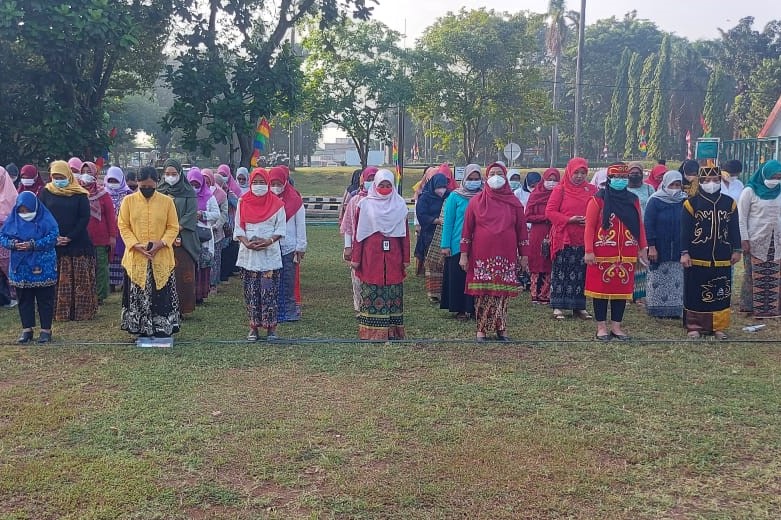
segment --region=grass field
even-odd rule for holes
[[[333,227],[310,228],[310,252],[303,264],[304,321],[279,326],[282,338],[313,338],[306,341],[248,345],[240,341],[247,333],[238,280],[234,279],[187,320],[173,351],[142,350],[131,347],[118,327],[118,295],[112,295],[94,322],[55,324],[56,345],[20,349],[12,344],[19,330],[16,310],[0,310],[0,450],[0,518],[270,519],[309,518],[649,518],[781,518],[781,352],[777,343],[743,343],[739,340],[779,338],[778,323],[755,335],[740,332],[741,318],[733,326],[734,343],[686,342],[678,322],[647,319],[635,306],[628,311],[627,330],[647,342],[597,344],[590,341],[594,324],[578,321],[553,322],[547,309],[531,306],[523,295],[511,304],[511,333],[517,344],[472,344],[473,324],[462,324],[427,303],[420,279],[412,277],[405,283],[407,331],[413,342],[365,345],[348,340],[356,336],[347,270],[339,260],[340,242]]]

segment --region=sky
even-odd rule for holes
[[[636,10],[639,18],[651,20],[664,30],[693,40],[719,37],[718,28],[727,29],[736,25],[739,19],[749,15],[755,18],[755,29],[761,30],[769,20],[781,18],[781,2],[776,0],[588,0],[586,8],[586,26],[597,20],[614,16],[621,18],[629,11]],[[499,11],[517,12],[523,10],[543,13],[547,11],[548,0],[380,0],[374,9],[374,18],[403,34],[406,22],[407,45],[411,47],[427,26],[449,11],[456,12],[462,8],[475,9],[483,7]],[[580,10],[580,0],[567,0],[567,10]]]

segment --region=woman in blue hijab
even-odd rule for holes
[[[421,264],[426,263],[425,277],[427,294],[431,302],[439,302],[442,283],[442,257],[439,242],[441,238],[442,208],[445,200],[449,194],[448,185],[448,179],[443,173],[437,173],[426,183],[416,203],[416,215],[420,228],[415,249],[415,255]],[[435,233],[438,229],[439,231],[433,251],[435,258],[429,257],[430,262],[426,262],[430,246],[435,240]]]
[[[36,302],[40,319],[41,331],[37,343],[49,343],[52,338],[51,326],[54,312],[55,300],[55,288],[58,280],[56,245],[59,229],[54,217],[32,192],[25,192],[19,194],[14,207],[0,231],[0,246],[10,250],[10,261],[9,278],[10,284],[16,288],[19,311],[23,330],[17,342],[28,343],[32,341],[34,335]]]

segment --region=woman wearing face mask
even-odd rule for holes
[[[198,238],[196,229],[198,224],[198,200],[193,188],[182,173],[181,163],[173,159],[168,159],[164,164],[163,178],[156,188],[159,192],[172,198],[177,211],[177,215],[180,229],[179,234],[174,244],[176,287],[181,314],[189,314],[195,310],[196,302],[195,282],[196,278],[196,266],[201,253],[201,243]]]
[[[15,187],[18,191],[21,184],[21,180],[19,168],[13,163],[9,163],[5,168],[5,169],[12,180]]]
[[[761,165],[748,182],[738,201],[738,212],[743,253],[750,259],[752,283],[752,311],[755,318],[773,318],[781,316],[781,212],[781,162],[774,159]]]
[[[439,303],[442,285],[442,268],[440,264],[442,260],[440,243],[441,239],[442,209],[445,201],[449,194],[447,177],[443,174],[436,174],[428,182],[418,198],[416,205],[416,214],[420,228],[414,252],[415,256],[419,262],[424,262],[426,292],[431,303]],[[433,242],[436,253],[430,251]]]
[[[614,163],[607,168],[608,179],[606,188],[600,191],[589,201],[586,212],[584,261],[587,265],[585,295],[593,298],[594,313],[597,324],[596,340],[609,341],[612,337],[623,341],[631,339],[623,330],[621,325],[627,300],[631,300],[634,286],[635,266],[639,260],[647,264],[646,249],[647,245],[639,201],[635,195],[627,190],[629,169],[625,163]],[[608,307],[610,307],[611,326],[609,331],[607,324]]]
[[[355,225],[359,202],[368,195],[368,191],[372,188],[375,176],[379,168],[373,167],[368,167],[362,171],[359,189],[349,201],[344,213],[340,227],[340,232],[344,238],[344,242],[343,259],[349,264],[351,260],[353,239],[355,232]],[[357,316],[360,311],[361,303],[361,283],[355,274],[355,270],[351,268],[351,277],[354,309]]]
[[[228,183],[226,178],[218,173],[215,177],[215,181],[218,187],[225,193],[227,202],[227,219],[223,227],[225,235],[221,251],[220,268],[220,282],[227,282],[236,268],[236,262],[239,243],[233,239],[233,233],[235,225],[235,216],[238,203],[238,198],[235,193],[228,188]]]
[[[555,168],[549,168],[542,175],[542,181],[538,183],[528,200],[525,209],[526,220],[531,226],[529,240],[529,270],[531,274],[531,300],[533,304],[540,304],[547,305],[550,301],[550,276],[551,272],[550,243],[551,224],[545,213],[548,202],[555,187],[560,183],[560,171]]]
[[[34,165],[28,164],[22,167],[20,177],[20,181],[17,190],[19,194],[25,191],[29,191],[38,196],[43,188],[44,184],[37,169]]]
[[[51,327],[54,311],[57,279],[57,255],[55,248],[59,234],[57,222],[45,206],[30,191],[18,195],[14,206],[0,231],[0,247],[10,251],[10,284],[15,287],[19,303],[19,311],[23,330],[17,342],[28,343],[33,340],[34,335],[36,303],[40,322],[41,329],[38,343],[49,343],[52,339]]]
[[[295,291],[299,277],[300,264],[303,259],[307,249],[307,243],[305,210],[302,197],[290,184],[285,169],[281,167],[272,167],[269,172],[269,176],[271,183],[271,192],[283,202],[285,211],[286,227],[285,236],[280,242],[282,261],[278,299],[278,322],[299,321],[301,316],[301,308],[296,299]]]
[[[14,209],[16,203],[17,191],[11,178],[3,167],[0,167],[0,228],[11,215]],[[13,287],[9,282],[10,277],[9,274],[10,252],[8,249],[0,248],[0,303],[4,306],[13,306],[16,301],[16,296],[14,292]]]
[[[531,171],[526,176],[521,185],[514,184],[511,174],[510,183],[510,188],[521,203],[525,207],[532,192],[541,181],[542,177],[539,172]],[[518,174],[518,182],[520,179],[520,174]],[[511,172],[515,172],[515,170],[511,170]]]
[[[698,162],[694,160],[686,160],[679,166],[679,171],[682,175],[683,180],[682,183],[682,188],[689,198],[696,195],[698,191],[698,172],[700,167]]]
[[[75,321],[90,320],[96,315],[98,306],[95,277],[96,269],[95,250],[88,232],[91,211],[87,191],[77,182],[69,165],[63,161],[54,161],[50,166],[50,180],[38,198],[49,210],[57,222],[60,235],[57,239],[57,249],[59,278],[57,288],[55,319],[59,321]]]
[[[136,171],[127,171],[125,174],[125,178],[127,185],[128,189],[132,192],[136,192],[138,188],[137,175]]]
[[[577,157],[569,161],[562,182],[554,188],[546,206],[545,215],[551,223],[551,303],[554,319],[564,320],[563,310],[573,310],[573,316],[583,319],[592,319],[586,311],[586,300],[584,292],[586,269],[584,261],[584,232],[586,208],[589,201],[597,191],[593,185],[586,181],[588,173],[588,164],[585,159]]]
[[[113,166],[108,168],[104,181],[104,186],[112,201],[115,213],[118,216],[121,204],[125,197],[134,192],[128,186],[122,169],[116,166]],[[125,246],[121,236],[117,236],[116,242],[108,265],[110,288],[112,292],[120,289],[124,282],[125,273],[121,263],[124,255]]]
[[[120,207],[118,224],[122,239],[126,245],[122,261],[126,274],[123,291],[122,304],[121,329],[139,337],[169,337],[180,330],[180,312],[176,286],[175,261],[173,244],[179,234],[179,224],[175,205],[171,198],[159,193],[156,189],[160,178],[154,167],[147,166],[140,169],[137,175],[139,191],[125,197]]]
[[[476,163],[466,166],[460,188],[451,193],[445,201],[443,209],[442,237],[440,242],[441,252],[444,258],[443,281],[440,302],[440,307],[456,314],[456,319],[464,322],[475,314],[474,297],[465,293],[466,283],[466,271],[460,267],[461,238],[466,210],[471,199],[482,190],[483,184],[480,168]]]
[[[394,173],[383,169],[376,173],[374,183],[368,191],[368,195],[360,201],[356,218],[354,238],[351,257],[351,265],[361,283],[361,306],[358,318],[360,340],[384,340],[403,339],[405,335],[403,316],[403,283],[410,260],[410,245],[408,229],[408,211],[405,200],[396,192]]]
[[[269,191],[271,181],[269,173],[265,169],[257,168],[251,174],[251,190],[241,197],[238,205],[234,238],[240,242],[240,248],[237,264],[242,270],[242,274],[245,302],[249,316],[250,330],[246,340],[253,342],[259,339],[259,329],[265,329],[267,341],[277,340],[276,330],[277,324],[279,279],[282,266],[282,256],[279,242],[286,235],[286,220],[284,204],[282,200]]]
[[[732,278],[732,267],[741,257],[740,233],[737,206],[734,200],[720,193],[721,177],[718,167],[701,167],[699,173],[697,193],[684,202],[682,215],[681,236],[681,263],[685,269],[684,276],[684,325],[690,338],[698,338],[705,333],[713,333],[716,338],[722,340],[728,339],[725,330],[729,327]]]
[[[98,185],[97,178],[97,166],[91,162],[84,162],[80,183],[87,191],[90,205],[90,220],[88,226],[88,233],[95,249],[96,265],[96,287],[99,305],[107,298],[109,291],[109,260],[113,255],[113,251],[116,246],[116,240],[118,233],[115,208],[110,195],[107,191]]]
[[[341,226],[342,219],[348,203],[350,199],[360,188],[361,177],[362,169],[357,169],[353,171],[350,184],[346,187],[339,210],[338,222]]]
[[[228,214],[229,206],[226,193],[216,184],[214,172],[210,169],[203,169],[201,173],[203,174],[204,181],[213,195],[219,209],[220,217],[214,224],[212,228],[214,239],[214,251],[213,264],[210,273],[210,290],[212,294],[216,292],[221,280],[222,264],[221,266],[223,248],[226,241],[225,224],[228,220]]]
[[[660,318],[681,318],[683,309],[683,283],[684,271],[680,261],[681,218],[683,202],[688,198],[681,188],[682,176],[677,170],[667,171],[660,182],[659,188],[649,200],[644,215],[644,223],[646,231],[646,239],[649,247],[648,258],[650,263],[647,284],[646,310],[649,316]]]
[[[187,179],[195,192],[197,200],[197,210],[196,214],[199,239],[201,243],[201,248],[196,273],[196,304],[201,304],[208,297],[210,290],[211,269],[214,261],[215,244],[213,232],[213,227],[221,217],[219,207],[214,196],[205,181],[199,168],[193,167],[188,172]]]
[[[655,192],[654,188],[650,185],[644,182],[643,165],[639,162],[631,162],[629,165],[629,182],[627,190],[637,196],[640,203],[641,213],[641,219],[645,212],[648,201]],[[635,283],[632,301],[641,305],[645,304],[646,293],[647,267],[639,262],[635,267]]]
[[[510,341],[507,332],[507,313],[509,298],[517,296],[520,288],[517,278],[519,268],[524,271],[528,270],[528,232],[523,207],[507,185],[506,169],[503,165],[495,163],[487,168],[487,187],[470,201],[465,216],[461,242],[461,253],[460,266],[467,272],[466,293],[475,297],[477,328],[476,340],[484,343],[488,330],[495,330],[498,341]]]
[[[249,178],[250,178],[248,169],[244,167],[238,167],[236,174],[236,182],[239,187],[239,194],[237,194],[238,197],[242,196],[250,190],[249,183]]]

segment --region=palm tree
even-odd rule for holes
[[[554,65],[554,74],[552,106],[555,113],[558,106],[558,86],[560,78],[560,64],[563,53],[564,45],[568,35],[569,29],[566,23],[567,18],[567,14],[565,10],[565,0],[549,0],[548,13],[548,25],[546,35],[546,50],[549,56],[553,59]],[[554,121],[551,131],[551,151],[550,166],[553,167],[559,156],[559,150],[558,127]]]

